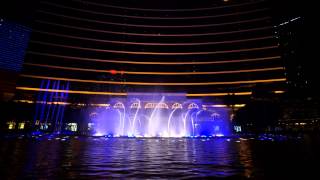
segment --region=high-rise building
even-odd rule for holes
[[[109,96],[125,96],[127,92],[184,92],[189,97],[224,97],[231,94],[243,101],[249,97],[255,89],[262,87],[269,92],[281,92],[285,91],[286,78],[277,39],[274,33],[275,28],[270,3],[264,0],[254,1],[201,1],[196,4],[191,2],[171,1],[152,2],[146,1],[104,1],[98,0],[92,1],[69,0],[65,1],[39,1],[34,18],[30,43],[26,55],[23,71],[20,76],[17,88],[18,92],[18,98],[24,99],[26,94],[36,94],[40,91],[57,91],[60,87],[47,86],[41,85],[44,80],[70,82],[69,93],[70,100],[88,99],[99,96],[103,99]]]

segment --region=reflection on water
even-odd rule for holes
[[[284,142],[218,138],[206,139],[166,138],[140,138],[136,139],[132,138],[106,138],[84,137],[56,138],[40,137],[36,139],[2,139],[0,142],[0,175],[1,179],[12,179],[29,178],[34,179],[53,178],[57,179],[68,178],[83,178],[87,179],[108,178],[135,178],[139,179],[144,178],[178,178],[187,179],[191,178],[224,177],[238,177],[248,178],[277,177],[282,176],[287,177],[288,173],[283,167],[293,170],[300,170],[291,172],[291,174],[297,172],[301,175],[308,171],[313,172],[308,165],[312,160],[316,160],[319,156],[311,151],[318,149],[313,147],[306,152],[304,141],[297,141]],[[295,159],[295,165],[290,160]],[[284,174],[275,174],[281,172]]]

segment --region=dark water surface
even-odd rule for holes
[[[287,139],[281,140],[267,139],[261,140],[257,139],[227,138],[196,139],[178,138],[154,138],[149,139],[139,138],[67,137],[63,139],[54,137],[39,137],[37,138],[1,138],[0,143],[0,179],[108,179],[112,178],[129,179],[191,179],[222,178],[243,179],[247,178],[260,179],[289,179],[293,177],[307,179],[313,176],[319,176],[320,170],[319,146],[320,142],[318,138],[303,137],[299,139]]]

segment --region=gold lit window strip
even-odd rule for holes
[[[211,24],[183,25],[155,25],[139,24],[119,23],[106,21],[87,19],[88,18],[83,18],[55,13],[41,10],[38,10],[37,12],[54,16],[62,18],[64,18],[81,21],[93,23],[106,24],[110,25],[123,26],[131,27],[148,28],[193,28],[210,27],[239,24],[262,21],[271,19],[271,17],[264,17],[246,20],[237,21],[221,23]]]
[[[17,90],[31,91],[50,92],[68,93],[73,94],[77,94],[96,95],[102,95],[121,96],[126,96],[129,94],[127,93],[109,92],[89,91],[70,90],[66,90],[48,89],[39,88],[25,87],[16,87]],[[187,93],[186,96],[189,97],[198,97],[217,96],[226,96],[230,95],[241,96],[245,96],[252,95],[252,92],[248,92],[250,91],[246,92],[242,92],[224,93]],[[22,100],[18,102],[34,103],[33,101],[27,100]],[[275,94],[284,93],[286,92],[284,91],[273,91]],[[36,102],[39,103],[41,102]]]
[[[218,64],[236,63],[247,62],[261,61],[274,60],[278,60],[282,57],[280,56],[275,56],[259,58],[239,59],[230,60],[212,61],[203,61],[189,62],[191,61],[183,62],[164,62],[144,61],[136,61],[116,60],[104,59],[88,58],[72,56],[59,55],[55,54],[39,52],[31,51],[27,51],[28,54],[43,56],[49,57],[60,58],[64,60],[71,60],[88,61],[106,63],[126,64],[130,64],[151,65],[197,65]]]
[[[33,91],[50,92],[67,93],[73,94],[77,94],[100,95],[106,95],[121,96],[125,96],[128,94],[126,93],[110,92],[104,92],[90,91],[86,91],[70,90],[65,90],[49,89],[38,88],[26,87],[16,87],[17,90]]]
[[[66,90],[48,89],[39,88],[25,87],[16,87],[17,90],[32,91],[51,92],[68,93],[73,94],[77,94],[96,95],[103,95],[122,96],[126,96],[129,94],[127,93],[109,92],[90,91],[86,91],[70,90]],[[236,93],[207,93],[195,94],[189,93],[185,95],[188,97],[196,97],[213,96],[220,96],[235,95],[239,96],[244,95],[251,95],[251,92],[240,92]]]
[[[132,15],[116,14],[101,12],[94,11],[85,9],[69,7],[62,5],[57,4],[52,2],[41,1],[40,3],[64,9],[72,10],[80,12],[88,13],[93,14],[107,16],[120,17],[125,18],[144,19],[163,19],[170,20],[197,19],[202,19],[213,18],[230,16],[248,14],[256,12],[260,12],[263,11],[268,10],[268,8],[264,8],[247,11],[231,13],[221,14],[217,15],[199,16],[178,17],[170,17],[150,16],[138,16]]]
[[[130,10],[145,11],[151,11],[162,12],[160,11],[167,12],[177,12],[196,11],[211,10],[225,8],[238,7],[243,6],[265,2],[265,0],[261,0],[257,1],[253,1],[251,2],[240,3],[229,5],[225,5],[212,7],[200,8],[182,9],[158,9],[144,8],[140,8],[128,7],[112,5],[104,3],[99,3],[90,1],[86,1],[85,5],[86,4],[102,7],[106,7],[113,8]],[[83,3],[83,1],[81,0],[72,0],[81,3]]]
[[[89,48],[76,46],[66,45],[59,44],[46,42],[36,41],[32,40],[34,41],[30,41],[30,42],[43,45],[59,47],[72,49],[90,51],[100,52],[107,53],[114,53],[125,54],[144,55],[160,55],[164,56],[177,55],[183,56],[184,55],[199,55],[218,54],[229,53],[244,52],[257,51],[261,50],[274,49],[279,47],[277,45],[261,47],[257,48],[250,48],[231,50],[215,51],[195,52],[149,52],[145,51],[141,52],[137,51],[131,51],[115,50],[103,49]]]
[[[36,101],[21,99],[17,99],[19,100],[14,100],[14,102],[18,103],[22,103],[35,104],[33,103],[40,104],[46,104],[51,105],[49,104],[60,105],[70,105],[85,106],[89,106],[104,107],[108,108],[112,107],[110,104],[106,103],[100,104],[102,103],[91,103],[87,104],[81,103],[60,102],[41,101]],[[247,104],[235,104],[231,105],[219,104],[205,104],[207,105],[202,105],[203,108],[207,108],[226,107],[243,107]],[[178,103],[176,103],[171,106],[171,109],[176,109],[174,108],[181,109],[183,108],[182,104]],[[141,105],[137,104],[139,103],[134,103],[132,104],[131,104],[130,108],[141,108]],[[153,107],[148,107],[148,106],[149,103],[145,105],[145,108],[153,108],[157,106],[157,102],[155,106],[154,104]],[[122,103],[122,106],[117,106],[116,103],[113,107],[114,108],[122,108],[124,107]],[[169,108],[165,106],[161,106],[164,107],[167,109]],[[190,106],[192,103],[188,105]],[[155,103],[150,103],[153,104]],[[95,114],[97,113],[92,113]]]
[[[120,35],[137,36],[156,37],[187,37],[206,36],[210,36],[221,35],[232,34],[248,32],[264,30],[275,28],[273,26],[269,26],[254,28],[238,30],[230,31],[216,32],[202,33],[182,34],[183,33],[177,34],[164,34],[140,33],[120,32],[115,31],[101,30],[89,28],[75,26],[49,22],[40,20],[34,20],[37,22],[43,24],[56,26],[66,28],[78,30],[95,32],[98,33],[115,34]]]
[[[187,43],[159,43],[141,42],[137,42],[121,41],[107,40],[91,38],[82,37],[69,35],[62,34],[58,33],[46,32],[38,30],[33,30],[33,32],[37,32],[38,33],[43,34],[60,37],[69,38],[73,39],[91,41],[96,42],[109,43],[118,44],[133,45],[152,46],[188,46],[207,45],[227,44],[234,43],[245,42],[263,40],[271,39],[275,36],[268,36],[253,38],[242,39],[234,40],[219,41],[213,42],[207,42]]]
[[[261,83],[279,82],[286,81],[286,78],[269,79],[259,80],[255,80],[237,81],[217,82],[207,82],[187,83],[170,83],[150,82],[129,82],[109,81],[89,80],[79,79],[65,78],[57,77],[53,77],[43,76],[33,75],[21,74],[20,76],[22,77],[38,79],[57,80],[68,81],[72,82],[91,83],[107,84],[122,85],[130,85],[151,86],[194,86],[215,85],[221,85],[240,84]]]
[[[251,69],[241,70],[234,70],[226,71],[206,72],[147,72],[127,71],[117,71],[116,73],[126,74],[143,75],[203,75],[222,74],[226,74],[241,73],[258,72],[271,71],[280,70],[284,70],[284,68],[282,67],[274,67],[270,68]],[[55,69],[59,69],[77,71],[93,72],[100,73],[111,73],[111,70],[106,70],[92,69],[82,68],[68,67],[49,65],[42,64],[28,63],[24,63],[24,65],[49,68]]]

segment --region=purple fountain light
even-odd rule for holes
[[[109,102],[109,106],[102,108],[96,108],[93,113],[96,115],[91,120],[94,125],[95,135],[100,136],[109,136],[118,137],[122,136],[127,137],[199,137],[222,136],[229,134],[229,109],[225,107],[213,108],[204,107],[202,101],[199,99],[187,99],[184,93],[130,93],[126,98],[114,98]]]

